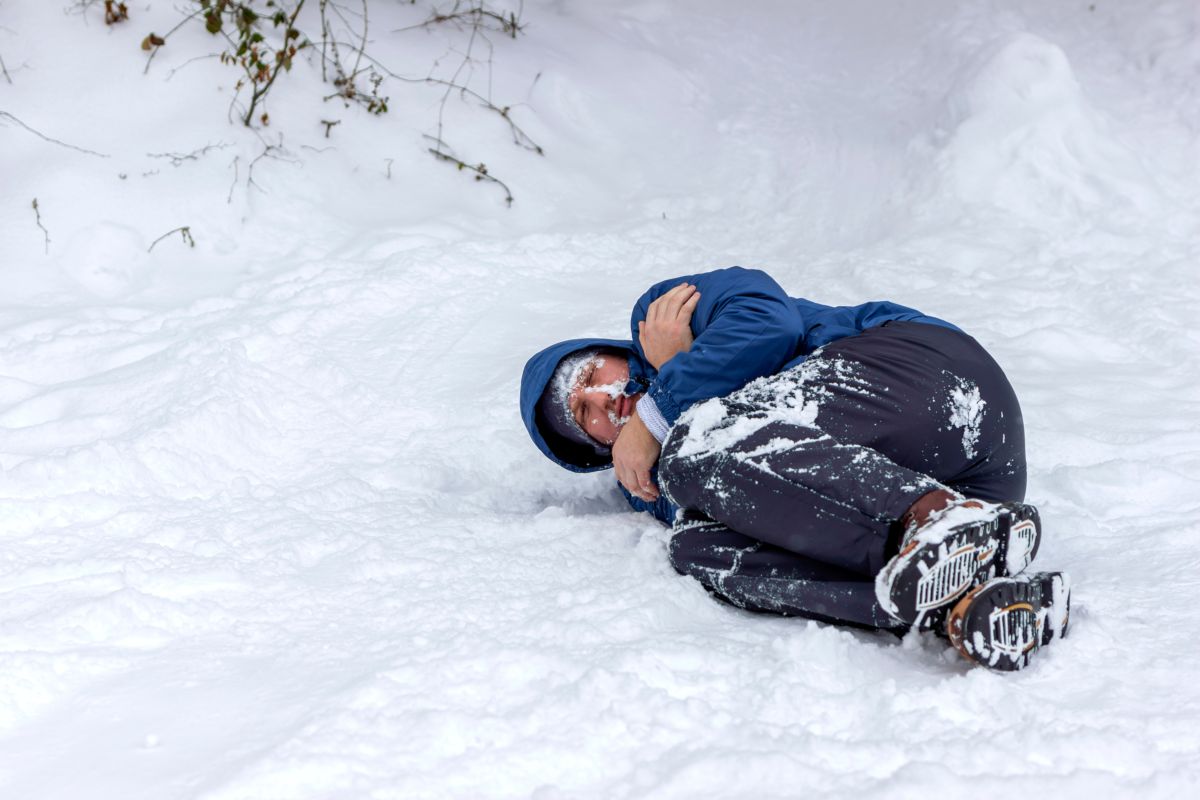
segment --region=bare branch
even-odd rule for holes
[[[51,241],[47,230],[43,224],[40,215],[38,200],[35,197],[32,202],[32,207],[35,212],[36,224],[43,231],[44,237],[44,242],[45,254],[48,254],[48,250],[50,242]]]
[[[380,97],[379,90],[384,77],[370,68],[370,90],[361,89],[357,84],[357,80],[367,69],[362,66],[363,58],[369,58],[365,53],[369,32],[367,0],[361,0],[362,14],[355,14],[332,0],[320,0],[320,12],[322,32],[322,79],[332,83],[338,91],[322,99],[326,101],[339,97],[348,105],[352,101],[364,106],[369,113],[380,114],[387,112],[388,97]],[[344,27],[346,34],[357,39],[355,44],[341,43],[335,36],[331,17],[336,17]],[[354,53],[354,66],[348,71],[343,63],[341,49],[343,45]],[[346,14],[354,14],[362,19],[361,33],[352,32],[353,26]]]
[[[0,118],[6,118],[11,120],[21,127],[37,136],[45,141],[79,152],[104,158],[111,157],[108,155],[69,144],[45,135],[29,126],[13,115],[4,111],[0,111]]]
[[[235,173],[229,191],[227,198],[227,204],[231,204],[234,190],[237,184],[239,174],[239,170],[238,166],[240,161],[240,156],[235,156],[234,160],[231,163]]]
[[[148,73],[151,63],[157,53],[170,37],[184,25],[196,17],[203,13],[204,9],[200,7],[194,11],[183,19],[162,37],[157,37],[160,43],[153,43],[152,40],[156,35],[152,33],[147,36],[145,42],[151,44],[152,48],[150,54],[147,59],[143,72],[144,75]]]
[[[368,38],[367,0],[362,0],[363,14],[363,29],[362,38],[363,46],[358,51],[354,68],[352,75],[358,75],[361,63]]]
[[[164,82],[170,81],[177,72],[193,63],[197,61],[220,58],[220,54],[214,53],[205,55],[194,57],[187,60],[167,72]]]
[[[461,0],[458,0],[451,11],[443,14],[435,12],[430,18],[419,24],[394,30],[393,32],[402,32],[418,29],[428,29],[440,24],[451,23],[461,27],[465,24],[474,29],[487,28],[489,22],[496,27],[489,28],[514,38],[525,28],[520,22],[520,12],[512,12],[507,16],[483,7],[482,4],[460,10]]]
[[[223,142],[215,144],[209,144],[204,147],[189,153],[146,153],[149,158],[170,159],[172,166],[177,167],[187,161],[197,161],[204,155],[213,150],[224,149],[230,145],[226,143]]]
[[[545,155],[544,150],[511,119],[512,106],[498,107],[481,94],[465,86],[442,79],[432,77],[414,78],[394,73],[378,60],[368,53],[364,53],[363,57],[388,77],[404,83],[421,83],[446,87],[452,91],[458,91],[460,95],[475,99],[484,107],[502,117],[509,127],[515,144],[540,155]],[[349,46],[344,42],[340,43]]]
[[[246,127],[251,127],[254,112],[257,105],[269,92],[280,73],[284,65],[282,61],[274,66],[267,81],[260,86],[258,82],[253,79],[253,74],[248,66],[246,69],[247,75],[251,80],[251,96],[250,103],[243,121]],[[285,31],[294,30],[296,21],[304,5],[307,0],[299,0],[286,24]],[[285,34],[283,49],[279,52],[284,52],[289,45],[289,40]]]
[[[64,11],[68,13],[74,12],[82,16],[87,23],[86,11],[101,0],[75,0],[75,2]]]
[[[434,147],[427,148],[429,152],[439,160],[455,165],[461,171],[465,170],[472,172],[476,181],[485,181],[497,184],[505,193],[505,205],[511,207],[514,199],[508,186],[502,181],[490,174],[485,164],[472,165],[467,163],[447,152],[445,143],[434,137],[425,137],[435,143]]]
[[[195,248],[195,241],[190,232],[190,226],[181,226],[165,233],[152,242],[147,252],[150,253],[157,244],[172,234],[177,233],[181,233],[183,241],[190,247]]]
[[[250,161],[247,174],[247,188],[253,187],[266,194],[265,190],[254,181],[253,172],[257,163],[265,158],[292,163],[297,163],[296,159],[288,157],[290,153],[283,148],[283,135],[280,133],[280,142],[276,145],[263,141],[264,151]]]
[[[260,136],[258,137],[264,146],[263,151],[250,161],[245,184],[247,191],[252,187],[265,194],[267,193],[254,179],[253,174],[254,168],[262,159],[267,158],[288,163],[300,163],[283,146],[283,137],[280,133],[278,144],[271,144]],[[236,155],[230,165],[234,169],[234,174],[227,197],[227,203],[231,204],[234,192],[239,182],[241,157]]]

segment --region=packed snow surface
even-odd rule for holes
[[[325,101],[319,61],[302,59],[272,90],[269,125],[252,132],[226,118],[237,71],[203,55],[219,48],[198,23],[177,31],[148,68],[139,41],[180,21],[179,3],[130,2],[130,22],[105,27],[100,3],[0,0],[0,134],[4,147],[0,242],[0,796],[10,798],[398,798],[1167,797],[1193,796],[1200,781],[1200,332],[1200,9],[1193,0],[836,3],[619,0],[596,4],[525,0],[522,37],[492,36],[492,72],[478,64],[472,86],[495,97],[546,154],[515,147],[504,120],[456,94],[445,104],[446,141],[508,184],[516,201],[425,153],[442,96],[435,86],[390,81],[388,115]],[[982,341],[1009,373],[1025,408],[1031,491],[1047,527],[1037,566],[1072,574],[1071,633],[1018,675],[971,669],[939,639],[877,635],[721,606],[666,563],[667,530],[625,508],[610,474],[569,475],[529,443],[515,409],[520,369],[530,353],[559,338],[623,335],[634,299],[654,281],[732,264],[765,268],[792,293],[835,305],[887,298],[956,322]],[[399,75],[453,67],[464,43],[449,30],[395,32],[419,20],[420,5],[371,3],[372,51]]]

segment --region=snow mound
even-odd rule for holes
[[[150,267],[150,260],[147,255],[147,247],[141,234],[132,228],[118,223],[103,221],[84,227],[69,237],[59,262],[62,270],[88,292],[100,298],[117,298],[145,287],[149,282],[147,274]]]
[[[1120,142],[1105,119],[1090,106],[1063,50],[1053,43],[1024,32],[1008,38],[982,55],[946,99],[949,132],[935,159],[941,194],[967,206],[993,206],[1030,223],[1148,213],[1159,204],[1159,197],[1136,152]]]

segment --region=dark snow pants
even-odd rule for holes
[[[884,564],[904,512],[925,493],[945,486],[971,497],[994,501],[1022,501],[1026,482],[1023,423],[1015,393],[998,365],[972,337],[954,330],[924,323],[892,322],[825,346],[793,369],[758,380],[730,395],[693,406],[675,425],[666,440],[659,467],[662,489],[681,510],[670,544],[670,558],[677,571],[694,576],[718,597],[744,608],[872,627],[897,626],[875,601],[873,577]]]

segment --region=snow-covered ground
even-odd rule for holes
[[[525,1],[526,35],[493,38],[494,72],[473,75],[547,153],[514,147],[503,120],[456,96],[447,104],[446,139],[471,163],[482,161],[512,188],[516,203],[423,152],[442,97],[434,86],[387,82],[392,110],[379,119],[322,99],[319,63],[302,62],[273,89],[270,125],[256,134],[226,120],[235,71],[212,60],[184,62],[218,48],[199,24],[176,32],[143,75],[142,37],[176,24],[181,3],[130,2],[131,21],[106,28],[99,4],[0,0],[0,181],[0,796],[15,798],[535,798],[1189,796],[1200,786],[1200,333],[1200,8],[1193,0],[968,2]],[[666,564],[664,528],[625,509],[610,476],[559,472],[528,443],[515,408],[520,368],[530,353],[561,337],[624,334],[632,301],[652,281],[731,263],[768,269],[791,292],[830,304],[889,298],[962,324],[1007,367],[1027,414],[1032,499],[1047,521],[1041,566],[1070,570],[1075,584],[1071,635],[1016,676],[971,670],[937,639],[895,638],[743,612],[717,603]],[[451,31],[394,33],[420,19],[421,6],[373,1],[370,49],[396,73],[453,68],[464,41]],[[48,143],[28,129],[104,157]]]

